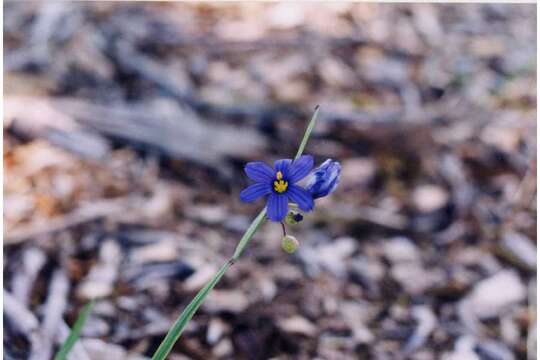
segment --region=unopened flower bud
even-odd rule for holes
[[[285,219],[285,222],[289,225],[295,225],[303,220],[303,215],[297,212],[290,210]]]
[[[313,199],[320,198],[326,196],[335,190],[339,182],[341,169],[340,163],[331,159],[327,159],[322,165],[315,169],[315,170],[308,180],[306,190],[312,195]]]
[[[290,235],[287,235],[282,238],[282,247],[284,251],[290,254],[294,253],[299,246],[299,242],[298,241],[295,237]]]

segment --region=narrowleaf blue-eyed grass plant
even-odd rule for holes
[[[201,304],[227,271],[239,258],[254,235],[266,219],[281,223],[283,230],[282,248],[288,253],[293,253],[300,244],[293,236],[287,235],[284,221],[288,224],[294,224],[302,220],[304,216],[297,211],[310,212],[314,207],[314,200],[327,195],[334,191],[339,182],[341,166],[338,162],[330,159],[326,160],[322,165],[315,170],[308,180],[305,188],[296,184],[310,173],[314,165],[313,157],[309,155],[302,155],[305,147],[316,122],[319,109],[318,105],[307,127],[294,159],[286,159],[276,160],[273,168],[263,162],[251,162],[245,165],[245,173],[254,183],[240,193],[240,199],[244,202],[252,202],[264,196],[267,204],[259,213],[248,228],[240,240],[232,256],[218,271],[213,277],[197,294],[181,313],[152,357],[153,360],[162,360],[166,358]]]

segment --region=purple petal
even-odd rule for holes
[[[302,155],[301,157],[293,161],[289,168],[288,180],[293,183],[298,182],[309,174],[314,165],[314,161],[312,155]]]
[[[249,178],[257,182],[271,182],[275,175],[274,170],[267,164],[263,162],[250,162],[246,164],[244,170]]]
[[[280,170],[282,174],[284,179],[286,180],[288,179],[289,169],[290,165],[292,161],[291,159],[283,159],[279,160],[276,160],[274,166],[276,174]]]
[[[291,201],[297,204],[301,210],[308,212],[312,210],[314,206],[314,202],[311,194],[301,187],[297,185],[293,184],[294,185],[289,185],[287,194]]]
[[[255,183],[244,189],[240,194],[240,199],[244,202],[252,202],[258,198],[266,195],[272,192],[271,188],[270,183]]]
[[[282,195],[273,193],[268,197],[267,211],[267,215],[270,220],[278,222],[282,221],[288,213],[288,199],[287,195]]]

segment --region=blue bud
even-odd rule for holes
[[[314,171],[308,180],[306,190],[311,193],[311,194],[314,199],[326,196],[335,190],[340,180],[341,167],[339,162],[330,159],[328,159]]]

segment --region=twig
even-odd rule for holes
[[[228,106],[224,106],[213,104],[198,97],[188,90],[180,87],[177,83],[172,80],[168,74],[169,70],[159,63],[147,57],[136,52],[131,44],[126,41],[119,41],[114,54],[121,66],[154,84],[167,94],[178,101],[191,107],[196,111],[212,117],[254,118],[270,117],[274,118],[280,115],[300,116],[300,114],[292,108],[284,106],[277,106],[271,107],[260,105]]]
[[[130,199],[123,198],[112,200],[104,200],[84,205],[70,213],[66,215],[57,217],[43,221],[35,222],[9,231],[4,237],[4,245],[11,245],[19,243],[29,239],[57,232],[88,222],[101,218],[124,213],[131,203]]]
[[[35,332],[39,326],[39,322],[35,315],[22,304],[10,293],[4,289],[3,293],[4,307],[4,315],[13,320],[13,324],[23,333],[29,337],[31,337],[31,333]]]
[[[67,276],[63,270],[57,270],[53,273],[51,284],[49,288],[49,294],[44,307],[43,312],[44,319],[41,327],[39,331],[39,351],[33,352],[29,360],[47,360],[51,358],[53,343],[57,332],[62,322],[62,316],[66,307],[69,288],[69,282]]]
[[[45,264],[46,260],[46,256],[43,251],[34,247],[26,249],[22,255],[22,267],[19,271],[15,272],[12,282],[12,287],[13,295],[21,304],[26,305],[28,304],[29,297],[35,281],[40,271]]]
[[[17,330],[25,336],[27,337],[30,343],[31,353],[32,355],[39,346],[39,335],[38,330],[39,326],[39,322],[35,315],[22,304],[10,293],[4,289],[3,294],[4,315]]]
[[[405,230],[408,223],[407,217],[384,209],[369,206],[355,207],[342,205],[340,206],[336,206],[330,211],[325,213],[321,213],[320,218],[329,222],[331,222],[335,219],[341,221],[352,222],[360,220],[372,223],[377,225],[395,230]]]

